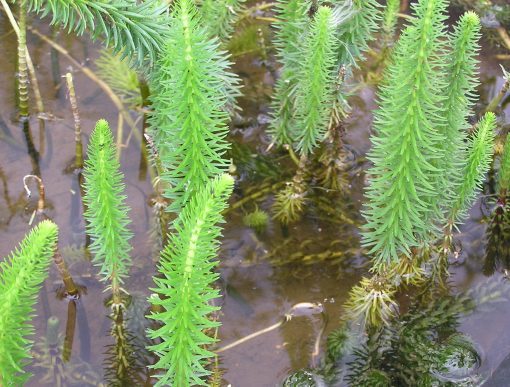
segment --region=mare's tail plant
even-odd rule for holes
[[[49,221],[43,221],[36,226],[25,238],[11,256],[0,263],[0,386],[23,385],[31,375],[23,370],[31,356],[29,352],[32,342],[26,337],[33,333],[33,328],[29,322],[32,317],[37,296],[43,282],[47,276],[47,270],[55,250],[57,239],[58,229],[56,225]]]
[[[441,163],[449,179],[444,179],[445,187],[443,198],[443,208],[449,208],[456,199],[458,189],[464,182],[463,170],[466,158],[467,147],[465,146],[467,134],[469,127],[468,118],[473,115],[472,107],[476,101],[476,89],[478,85],[477,70],[478,61],[476,59],[479,49],[478,41],[480,37],[480,23],[476,14],[469,12],[462,16],[449,40],[452,55],[446,67],[447,81],[445,108],[447,122],[446,137],[444,144],[444,156]]]
[[[373,0],[365,2],[357,1],[345,3],[336,7],[320,6],[313,13],[313,20],[309,18],[311,3],[307,1],[293,0],[279,3],[279,14],[276,43],[282,68],[281,75],[277,83],[272,105],[273,115],[270,130],[274,142],[278,145],[287,144],[300,153],[302,159],[298,168],[304,168],[308,157],[312,154],[320,143],[326,140],[326,147],[319,160],[324,166],[320,179],[327,187],[341,187],[343,180],[339,169],[341,155],[340,123],[345,118],[348,106],[343,88],[344,79],[357,59],[362,58],[362,52],[368,48],[367,44],[376,28],[379,17],[379,5]],[[274,207],[275,215],[282,223],[288,223],[299,219],[308,187],[302,177],[306,172],[298,170],[293,180],[285,189],[278,193]]]
[[[498,175],[498,185],[497,190],[501,201],[506,202],[506,199],[510,190],[510,133],[506,138],[500,163],[500,167]]]
[[[478,192],[488,170],[493,151],[495,116],[489,113],[483,117],[473,135],[467,138],[468,118],[472,113],[475,92],[478,43],[480,24],[477,14],[467,13],[462,16],[453,33],[445,43],[446,0],[420,0],[414,7],[416,16],[402,34],[396,46],[379,93],[380,108],[375,117],[375,126],[369,158],[374,164],[369,170],[370,179],[366,194],[368,203],[364,213],[367,223],[363,232],[363,240],[373,256],[373,269],[377,274],[377,285],[391,290],[399,281],[388,277],[392,274],[406,278],[424,274],[420,267],[424,260],[438,257],[432,275],[440,268],[447,268],[447,256],[451,249],[453,228],[464,219]],[[348,304],[355,305],[361,294],[369,294],[370,288],[362,284],[363,290],[357,288]],[[440,236],[441,227],[444,232],[440,251],[435,253],[433,246]]]
[[[371,139],[373,146],[368,157],[375,164],[367,171],[371,177],[366,194],[368,202],[364,212],[367,223],[363,236],[364,243],[374,255],[374,264],[380,268],[392,262],[397,262],[400,254],[410,255],[412,249],[426,239],[432,225],[426,221],[434,211],[440,194],[436,183],[442,171],[434,165],[443,153],[439,151],[445,136],[440,132],[446,127],[444,116],[443,99],[440,93],[445,87],[442,65],[442,40],[445,36],[444,25],[446,0],[422,0],[415,5],[416,17],[402,34],[394,53],[392,64],[387,70],[384,82],[379,93],[380,108],[375,115],[375,130]]]
[[[81,36],[87,29],[93,40],[101,38],[108,47],[112,47],[114,53],[121,53],[122,57],[127,57],[139,66],[148,61],[154,63],[162,46],[163,48],[168,27],[168,20],[165,13],[167,5],[157,0],[151,0],[140,2],[129,0],[102,1],[80,0],[16,0],[15,3],[26,2],[29,10],[38,14],[42,17],[51,15],[51,23]]]
[[[321,5],[317,10],[306,34],[293,36],[296,42],[287,42],[287,49],[292,49],[292,44],[297,45],[301,35],[304,39],[304,49],[294,49],[298,51],[293,55],[292,50],[288,58],[285,58],[282,80],[276,90],[275,106],[279,107],[274,124],[274,132],[277,137],[283,138],[290,133],[284,126],[291,125],[296,129],[289,145],[294,147],[302,154],[297,173],[287,187],[277,194],[273,208],[275,215],[284,225],[298,220],[302,213],[307,186],[304,178],[307,158],[323,138],[327,128],[329,119],[329,113],[334,101],[335,75],[334,71],[335,67],[338,42],[336,34],[337,21],[332,9]],[[282,32],[292,27],[297,29],[300,25],[291,19],[292,23],[287,26],[282,26]],[[303,12],[302,4],[296,2],[297,11]],[[295,74],[293,67],[297,67]],[[286,52],[282,50],[282,56]]]
[[[220,41],[224,42],[229,39],[234,29],[234,25],[240,11],[245,0],[203,0],[200,10],[204,25],[208,30],[212,37],[217,37]]]
[[[321,5],[317,11],[304,42],[302,72],[301,74],[303,78],[298,85],[296,98],[297,112],[296,122],[297,136],[296,134],[297,148],[302,155],[308,156],[323,138],[328,125],[330,109],[333,103],[335,76],[334,72],[339,42],[336,33],[337,22],[332,9]]]
[[[112,89],[120,98],[125,105],[130,109],[140,108],[143,104],[142,100],[142,96],[140,92],[140,83],[138,73],[130,67],[127,58],[121,59],[120,54],[115,54],[109,49],[102,49],[99,57],[95,62],[97,69],[97,73]]]
[[[129,380],[131,371],[130,366],[135,363],[132,358],[133,350],[130,346],[129,338],[125,329],[125,320],[123,315],[126,308],[126,304],[122,288],[123,280],[127,275],[131,261],[130,256],[131,247],[129,241],[133,234],[127,228],[130,222],[128,216],[128,208],[125,203],[123,175],[120,171],[120,165],[116,157],[116,151],[111,131],[106,120],[99,120],[90,138],[90,143],[88,147],[88,157],[85,163],[84,175],[85,179],[85,192],[84,200],[87,206],[85,217],[87,221],[87,231],[91,237],[90,249],[94,254],[93,262],[100,267],[100,273],[102,280],[109,283],[109,288],[112,292],[112,335],[116,342],[111,348],[114,353],[108,360],[109,364],[107,376],[112,384],[118,383],[122,384]]]
[[[202,24],[196,8],[191,0],[179,0],[173,6],[171,27],[164,51],[157,65],[151,81],[151,98],[153,113],[150,119],[150,131],[156,145],[164,172],[161,178],[167,185],[164,195],[172,200],[168,210],[177,214],[181,209],[199,189],[205,185],[209,179],[227,170],[229,164],[223,157],[229,146],[225,139],[228,132],[228,114],[226,110],[227,103],[232,103],[237,91],[237,78],[229,72],[230,64],[220,50],[218,40],[209,40],[209,34]]]
[[[359,59],[363,59],[363,53],[369,49],[368,44],[374,38],[374,34],[379,27],[381,15],[380,6],[376,0],[353,0],[350,12],[349,17],[345,22],[340,24],[338,28],[340,44],[338,52],[338,65],[347,67],[354,66]],[[389,3],[387,7],[392,6]]]
[[[93,262],[100,267],[101,280],[110,282],[114,304],[122,305],[121,294],[121,288],[123,280],[129,271],[131,247],[129,243],[132,234],[127,227],[130,222],[128,216],[128,208],[125,203],[123,175],[120,171],[120,165],[115,156],[115,148],[111,131],[106,120],[99,120],[90,138],[84,172],[86,193],[84,198],[87,208],[85,215],[88,222],[88,232],[91,236],[92,242],[90,248],[94,255]]]
[[[172,385],[177,386],[206,385],[204,377],[211,373],[205,368],[209,358],[214,355],[207,347],[216,340],[205,332],[220,325],[210,319],[210,314],[219,309],[210,303],[219,296],[219,292],[211,286],[218,277],[213,271],[217,264],[216,258],[221,230],[217,224],[223,222],[222,213],[233,188],[233,179],[228,175],[224,174],[217,177],[199,190],[185,206],[179,215],[179,219],[175,224],[175,230],[162,254],[159,266],[160,276],[153,277],[156,287],[152,289],[156,293],[149,300],[158,312],[152,313],[149,317],[161,323],[161,327],[149,331],[149,338],[162,341],[158,344],[148,347],[160,358],[153,367],[159,372],[156,386]]]
[[[491,215],[490,222],[487,231],[487,244],[486,253],[483,271],[485,275],[492,275],[496,269],[501,270],[510,270],[510,207],[508,203],[510,186],[510,135],[507,134],[500,159],[499,170],[497,178],[497,186],[496,188],[497,200],[495,208]]]
[[[400,9],[400,0],[388,0],[386,6],[383,16],[382,30],[387,44],[389,44],[393,39],[398,21],[398,13]]]
[[[297,110],[295,104],[296,90],[300,77],[301,47],[300,49],[301,38],[308,27],[308,14],[309,2],[305,0],[280,0],[276,3],[278,18],[275,24],[276,32],[274,42],[277,52],[277,57],[282,66],[280,77],[277,82],[272,103],[273,115],[269,132],[273,140],[277,145],[292,144],[294,137],[295,129],[293,128],[295,111]]]

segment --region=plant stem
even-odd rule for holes
[[[79,291],[70,274],[66,264],[62,257],[61,253],[57,249],[54,256],[54,261],[59,272],[61,276],[66,290],[67,296],[74,297],[79,296]]]
[[[496,29],[506,48],[510,50],[510,37],[508,33],[505,28],[500,26]]]
[[[42,180],[39,176],[33,175],[27,175],[23,177],[23,185],[28,197],[31,197],[31,192],[27,184],[27,179],[33,179],[37,181],[38,187],[39,197],[38,201],[37,210],[38,213],[42,213],[44,212],[45,202],[45,188]]]
[[[35,69],[28,50],[25,44],[26,54],[26,60],[31,83],[34,92],[34,96],[36,101],[36,106],[38,114],[44,113],[44,106],[39,87],[39,84],[36,76]],[[7,0],[0,0],[0,1],[15,33],[19,40],[20,34],[20,29],[6,1]]]
[[[66,326],[66,330],[64,342],[63,353],[63,361],[67,363],[70,360],[71,356],[74,339],[75,330],[76,322],[76,304],[74,300],[71,300],[68,304],[68,309]]]
[[[81,138],[81,124],[77,102],[77,100],[74,86],[72,74],[68,72],[65,77],[69,93],[69,97],[71,108],[73,114],[75,131],[75,169],[79,170],[83,170],[83,148]]]
[[[485,113],[490,112],[495,112],[496,109],[510,88],[510,79],[505,80],[505,81],[497,95],[492,99],[485,110]]]
[[[150,105],[149,100],[150,92],[149,87],[147,81],[143,77],[139,75],[138,79],[140,94],[142,101],[143,118],[142,123],[142,142],[140,152],[139,174],[138,177],[140,181],[145,180],[146,176],[147,168],[148,164],[147,159],[148,158],[147,147],[148,144],[145,136],[146,130],[148,126],[146,109],[144,109]]]
[[[19,17],[18,21],[19,25],[18,46],[17,50],[18,54],[18,105],[20,118],[23,120],[27,119],[29,115],[29,103],[28,80],[28,73],[26,49],[26,14],[27,16],[26,0],[19,1]]]

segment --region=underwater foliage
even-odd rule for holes
[[[129,241],[133,234],[127,228],[130,222],[128,215],[129,208],[125,204],[126,197],[124,193],[123,175],[120,171],[120,165],[116,157],[115,147],[112,134],[107,122],[99,119],[91,135],[83,174],[85,179],[85,192],[84,201],[87,205],[87,209],[84,215],[87,220],[87,231],[91,237],[92,242],[90,249],[94,254],[93,262],[100,267],[100,273],[103,281],[110,281],[114,297],[114,303],[120,303],[120,288],[127,273],[131,262],[129,256],[131,249]]]
[[[269,132],[272,137],[274,142],[279,145],[286,144],[292,144],[294,137],[294,116],[296,109],[295,103],[296,93],[296,88],[299,82],[301,65],[301,38],[308,28],[308,14],[309,2],[305,0],[281,0],[276,3],[277,15],[276,29],[274,43],[277,53],[277,57],[282,66],[281,73],[275,87],[272,103],[273,116],[270,125]]]
[[[28,9],[44,17],[51,14],[51,23],[76,34],[81,35],[87,30],[94,41],[100,37],[107,46],[112,48],[114,53],[121,53],[121,57],[126,57],[141,67],[147,60],[151,63],[155,62],[160,50],[164,45],[168,27],[168,20],[165,13],[167,5],[157,0],[150,0],[142,2],[130,0],[101,1],[79,0],[26,0]]]
[[[323,138],[328,127],[330,107],[333,102],[334,72],[336,61],[337,47],[339,43],[335,29],[337,22],[334,18],[333,10],[328,7],[319,7],[310,26],[309,31],[303,43],[303,49],[302,78],[297,87],[296,104],[297,108],[296,117],[296,141],[298,141],[297,149],[304,155],[309,155]]]
[[[22,370],[30,357],[29,350],[32,343],[27,337],[33,333],[33,328],[29,322],[34,312],[34,308],[41,285],[47,276],[47,270],[55,250],[58,234],[58,227],[50,221],[43,221],[36,226],[25,238],[20,245],[10,256],[0,263],[0,385],[5,386],[23,385],[31,375]]]
[[[243,216],[243,223],[245,226],[253,228],[255,231],[260,232],[264,231],[268,225],[269,221],[269,215],[264,211],[257,207],[253,211]]]
[[[350,386],[406,386],[459,385],[462,380],[470,380],[479,364],[479,355],[476,348],[468,337],[458,332],[459,318],[463,315],[472,313],[475,308],[474,300],[467,293],[454,296],[420,299],[414,296],[409,311],[391,324],[369,334],[367,341],[353,350],[354,359],[348,364],[347,379]],[[447,382],[450,376],[451,383]],[[375,383],[377,379],[381,384]]]
[[[510,188],[510,135],[507,135],[504,147],[502,156],[501,157],[500,168],[498,176],[498,190],[501,196],[505,197]]]
[[[219,309],[210,303],[219,296],[219,291],[211,286],[218,277],[213,271],[217,263],[216,257],[219,246],[219,239],[222,230],[217,224],[223,222],[222,214],[233,188],[233,178],[224,174],[212,180],[198,191],[184,207],[175,223],[175,230],[169,237],[169,241],[162,254],[158,269],[161,276],[154,276],[155,288],[151,289],[156,293],[149,298],[151,304],[162,311],[152,313],[148,317],[162,323],[159,328],[148,330],[148,336],[152,339],[160,339],[160,343],[149,347],[159,358],[153,368],[160,371],[156,386],[171,385],[179,386],[206,385],[204,377],[211,373],[204,366],[214,354],[205,347],[215,342],[214,338],[206,334],[205,330],[217,327],[220,323],[211,320],[209,315]]]
[[[232,102],[236,92],[237,78],[229,72],[230,64],[220,50],[218,41],[209,39],[207,30],[202,26],[196,9],[191,0],[180,0],[174,4],[173,9],[171,27],[164,51],[157,65],[150,84],[152,93],[151,98],[153,112],[150,118],[150,132],[156,145],[164,171],[162,179],[167,185],[164,195],[172,200],[168,208],[171,212],[178,213],[199,188],[203,187],[209,179],[228,170],[229,162],[223,157],[229,146],[225,139],[228,132],[226,105]]]
[[[375,130],[371,140],[373,145],[368,157],[375,165],[367,171],[371,176],[366,195],[368,203],[363,213],[367,221],[362,239],[375,257],[375,265],[380,266],[398,259],[398,253],[409,254],[410,248],[419,244],[429,232],[431,224],[426,221],[436,209],[434,204],[440,195],[435,186],[440,170],[433,165],[441,154],[440,148],[443,137],[439,130],[445,127],[443,97],[437,92],[445,88],[441,68],[443,46],[441,40],[445,35],[443,22],[445,18],[446,0],[420,0],[414,7],[417,16],[403,32],[394,52],[392,63],[387,69],[385,81],[379,93],[380,108],[375,114]]]
[[[382,324],[380,323],[388,324],[390,320],[398,310],[397,304],[393,301],[393,297],[396,291],[395,287],[388,283],[385,279],[375,276],[370,279],[364,277],[360,283],[351,290],[349,299],[346,304],[346,308],[351,319],[356,320],[361,318],[364,326],[377,326]]]
[[[206,26],[212,36],[217,37],[222,41],[226,41],[231,35],[234,29],[234,24],[245,0],[202,0],[200,11],[204,26]]]

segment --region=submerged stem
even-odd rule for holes
[[[65,75],[67,87],[69,92],[69,99],[74,120],[75,136],[75,169],[79,170],[83,170],[83,148],[81,138],[81,124],[76,95],[73,80],[72,74],[69,72]]]
[[[28,106],[29,108],[28,78],[27,58],[26,51],[26,16],[27,14],[26,1],[19,1],[19,17],[18,22],[19,26],[18,45],[17,51],[18,53],[18,104],[20,119],[27,119],[29,115]]]

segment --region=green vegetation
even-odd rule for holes
[[[475,73],[479,20],[475,14],[469,13],[463,16],[450,40],[449,51],[444,47],[445,27],[444,23],[446,2],[441,0],[431,0],[418,2],[415,8],[417,16],[406,29],[398,42],[380,92],[381,107],[375,118],[376,128],[372,141],[374,145],[368,157],[375,164],[369,171],[371,178],[367,193],[368,202],[364,214],[367,220],[363,238],[374,257],[375,267],[382,269],[392,263],[398,263],[400,255],[411,256],[412,250],[431,243],[437,235],[434,230],[443,223],[443,213],[447,214],[448,222],[455,223],[461,214],[468,210],[489,166],[494,138],[495,116],[490,114],[480,122],[478,131],[467,147],[465,145],[467,121],[474,98],[473,93],[477,83]],[[447,55],[452,57],[449,63],[445,61]]]
[[[225,139],[228,132],[228,114],[226,110],[227,103],[232,99],[236,89],[236,78],[228,72],[230,65],[219,49],[218,41],[209,39],[206,29],[200,24],[196,8],[190,0],[182,0],[175,4],[172,15],[172,24],[164,51],[158,62],[150,83],[152,92],[151,101],[153,112],[150,119],[150,132],[157,148],[163,169],[161,178],[166,185],[164,195],[172,201],[168,209],[177,214],[198,190],[210,179],[228,169],[228,161],[223,157],[229,146]]]
[[[166,7],[160,2],[156,0],[149,0],[142,3],[126,0],[118,0],[110,2],[83,0],[27,0],[28,9],[44,17],[50,15],[52,24],[61,27],[69,32],[73,32],[80,35],[88,31],[92,39],[101,38],[108,47],[112,47],[114,53],[121,53],[123,57],[127,57],[140,66],[147,60],[152,63],[156,60],[157,56],[164,44],[168,27],[164,13]]]
[[[132,234],[127,227],[130,222],[128,216],[128,209],[124,202],[125,200],[123,178],[119,163],[116,159],[114,142],[108,123],[104,120],[99,120],[91,136],[87,153],[88,157],[85,162],[85,192],[84,201],[88,207],[85,216],[88,222],[88,232],[91,236],[92,242],[90,248],[94,255],[94,263],[100,267],[101,280],[110,282],[115,304],[121,304],[121,286],[128,273],[130,262],[130,255],[131,247],[129,243]]]
[[[407,11],[406,2],[367,0],[334,1],[304,0],[247,1],[243,0],[98,0],[0,0],[0,20],[9,20],[0,44],[8,44],[10,32],[17,35],[17,103],[20,131],[14,135],[0,118],[0,138],[18,153],[23,135],[30,159],[31,174],[23,177],[24,189],[31,196],[29,183],[37,183],[38,201],[12,200],[7,181],[16,173],[0,171],[7,216],[0,217],[0,228],[37,223],[18,248],[0,263],[0,387],[22,385],[29,380],[29,365],[43,376],[37,382],[58,385],[165,386],[224,385],[223,364],[219,354],[278,328],[288,335],[285,324],[295,317],[311,317],[315,338],[308,367],[288,375],[284,386],[308,386],[347,383],[353,386],[427,386],[477,382],[480,358],[475,342],[458,330],[459,318],[500,297],[507,289],[488,288],[476,294],[451,294],[448,264],[461,254],[455,232],[466,221],[474,203],[482,197],[482,221],[487,243],[483,274],[510,271],[510,225],[508,193],[510,186],[510,137],[502,121],[510,80],[505,70],[500,93],[481,88],[479,72],[480,42],[490,15],[499,24],[493,29],[505,43],[505,7],[485,1],[455,0],[455,6],[471,9],[457,18],[448,0],[416,0]],[[224,310],[246,310],[246,322],[252,318],[252,306],[265,292],[254,293],[264,272],[277,279],[283,273],[300,284],[323,272],[339,276],[349,273],[345,286],[353,287],[339,315],[331,316],[324,304],[302,299],[278,320],[264,308],[264,318],[274,320],[269,327],[243,336],[220,329],[222,296],[238,304]],[[113,102],[116,112],[90,110],[90,102],[103,101],[80,81],[74,87],[70,69],[66,76],[72,111],[61,114],[45,112],[43,100],[61,89],[60,58],[72,64],[77,77],[86,76]],[[62,203],[53,200],[55,162],[74,140],[76,156],[64,173],[71,183],[70,228],[60,239],[74,245],[57,248],[57,227],[49,218],[63,219]],[[78,300],[88,292],[107,291],[104,302],[112,326],[101,348],[104,373],[95,372],[98,348],[90,348],[100,323],[92,323]],[[35,37],[51,48],[53,86],[41,93],[37,76],[46,71],[45,55],[30,56]],[[74,134],[54,132],[45,126],[49,118],[73,113]],[[61,31],[104,43],[89,53],[86,40],[80,40],[80,49],[57,37]],[[62,285],[51,298],[44,284],[52,258]],[[52,307],[55,300],[67,300],[67,324],[60,324]],[[100,117],[118,117],[114,134],[106,120],[100,118],[93,129],[79,120],[84,107],[87,123]],[[30,25],[29,14],[50,25],[51,37]],[[132,171],[133,154],[140,156],[137,184],[120,170]],[[328,321],[341,326],[329,335],[324,357],[321,350]],[[33,346],[30,335],[47,323],[47,335]],[[38,294],[44,320],[30,323]],[[32,135],[31,98],[37,109],[38,137]],[[344,299],[348,288],[341,288],[322,302]],[[250,299],[236,289],[240,277],[251,290]],[[285,286],[275,285],[278,303],[286,303]],[[87,160],[82,164],[82,134],[88,139]],[[228,237],[222,246],[222,225],[226,222]],[[134,235],[131,229],[135,230],[148,229],[150,235]],[[288,341],[292,367],[297,363]],[[55,128],[70,126],[55,119]],[[71,275],[87,279],[75,283]]]
[[[56,225],[49,221],[43,221],[29,233],[14,252],[0,263],[0,310],[2,311],[0,321],[0,385],[4,386],[15,385],[23,385],[31,375],[23,370],[31,357],[30,350],[32,342],[28,337],[35,332],[30,321],[34,313],[34,306],[42,284],[47,276],[48,268],[56,247],[58,229]]]
[[[170,385],[186,386],[195,385],[206,385],[204,377],[211,373],[205,368],[207,360],[215,355],[206,348],[216,340],[204,332],[219,325],[210,319],[210,314],[220,308],[209,304],[219,296],[219,291],[212,286],[219,276],[211,271],[217,264],[216,256],[219,246],[218,239],[222,230],[216,225],[223,221],[221,214],[232,191],[233,179],[227,175],[221,175],[210,182],[196,193],[180,213],[178,221],[166,247],[163,251],[159,266],[160,277],[154,277],[155,286],[152,290],[158,293],[150,298],[151,303],[162,308],[161,312],[152,313],[149,317],[160,322],[161,326],[155,330],[148,330],[151,339],[160,339],[161,343],[149,347],[158,355],[159,361],[152,367],[165,373],[158,375],[157,386]]]

